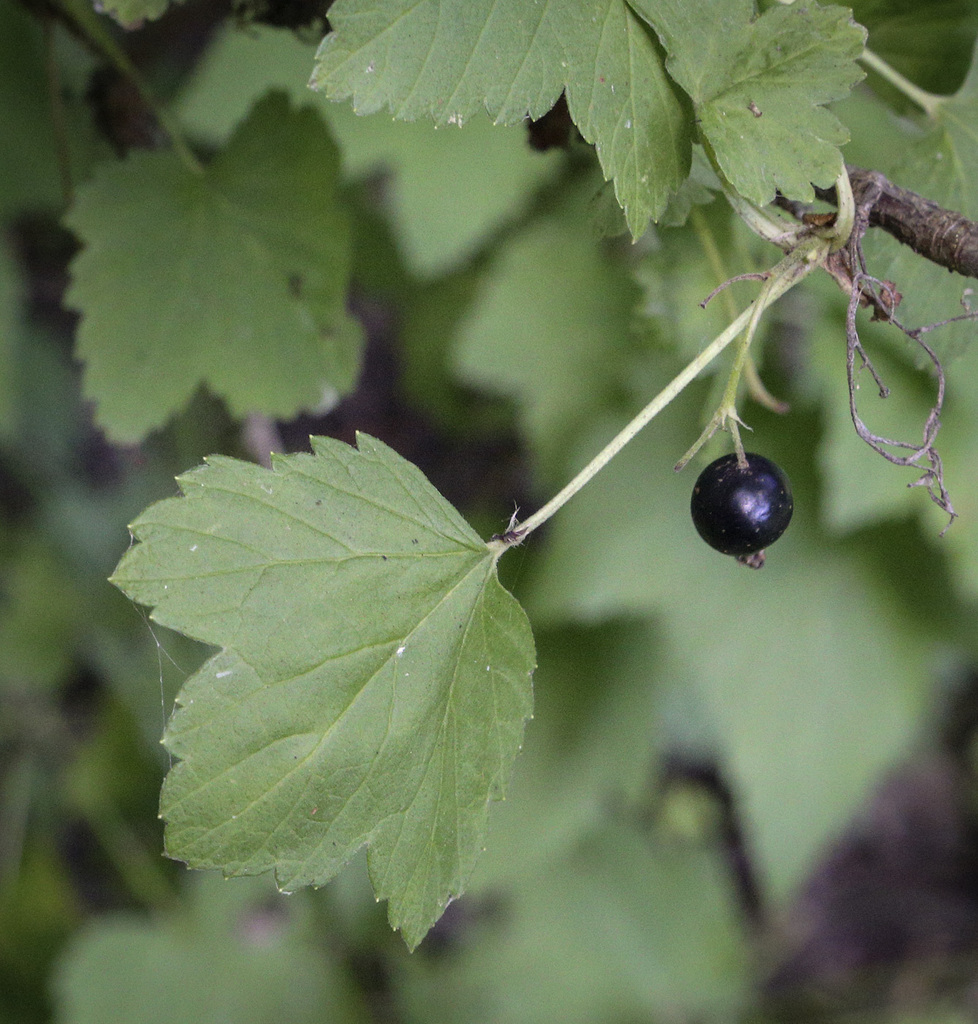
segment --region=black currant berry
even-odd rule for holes
[[[734,452],[714,461],[703,470],[695,484],[691,500],[691,516],[698,533],[710,546],[724,554],[731,555],[757,568],[763,562],[763,557],[756,557],[784,533],[792,518],[793,504],[789,481],[779,466],[757,453],[746,453],[747,468],[741,467]]]

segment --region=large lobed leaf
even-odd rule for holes
[[[223,649],[185,684],[164,740],[178,760],[165,782],[161,806],[168,854],[195,867],[222,867],[227,874],[253,874],[273,868],[283,890],[325,883],[365,843],[375,894],[390,901],[389,916],[411,947],[418,943],[452,897],[461,892],[483,843],[489,801],[501,797],[531,709],[532,638],[524,612],[497,580],[494,555],[415,467],[372,438],[360,434],[358,450],[330,439],[314,439],[314,454],[277,457],[271,470],[219,456],[179,479],[184,495],[152,506],[131,528],[139,542],[121,561],[113,581],[132,598],[154,608],[154,620]]]
[[[810,202],[814,197],[811,183],[830,185],[840,170],[839,146],[849,138],[843,124],[821,105],[844,96],[863,75],[855,61],[864,48],[865,32],[845,8],[807,3],[773,7],[755,19],[752,0],[631,0],[632,6],[655,27],[668,53],[667,70],[692,98],[701,134],[713,149],[720,168],[740,193],[761,206],[773,201],[776,189],[793,198]]]
[[[285,417],[320,403],[325,392],[351,388],[359,357],[359,329],[344,311],[352,238],[347,214],[339,203],[339,160],[327,128],[314,110],[291,110],[284,95],[273,93],[257,104],[224,149],[202,174],[194,174],[171,152],[135,153],[125,162],[106,165],[79,191],[77,203],[65,220],[86,246],[72,264],[73,282],[66,300],[83,313],[78,333],[78,354],[85,362],[85,394],[96,401],[99,424],[117,441],[135,441],[168,420],[204,382],[239,415],[254,411]]]
[[[752,0],[715,0],[694,4],[681,0],[580,0],[571,3],[528,5],[521,0],[396,0],[339,0],[330,10],[331,31],[322,44],[311,84],[336,100],[351,97],[358,114],[387,107],[400,119],[431,117],[439,124],[459,124],[484,107],[501,124],[544,114],[564,90],[572,117],[586,139],[594,143],[606,177],[612,180],[633,236],[664,214],[669,198],[689,172],[692,136],[697,130],[711,146],[724,173],[741,193],[759,205],[772,201],[776,190],[804,201],[813,198],[812,182],[829,185],[838,173],[846,129],[822,104],[843,97],[862,74],[855,60],[862,51],[866,34],[845,9],[808,4],[774,8],[755,18]],[[672,82],[682,87],[692,102],[692,112]],[[649,29],[658,33],[666,62]]]
[[[670,196],[689,171],[691,128],[677,92],[664,71],[661,54],[649,30],[623,0],[578,0],[562,4],[529,4],[521,0],[340,0],[330,7],[331,31],[320,48],[311,84],[333,99],[352,98],[355,110],[363,115],[387,107],[401,120],[432,117],[438,125],[458,125],[485,109],[501,125],[544,115],[565,90],[571,115],[586,139],[594,143],[606,177],[614,179],[616,194],[635,236],[662,213]]]

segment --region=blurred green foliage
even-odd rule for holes
[[[163,427],[126,446],[107,442],[98,406],[83,396],[74,314],[62,301],[77,242],[65,229],[64,171],[79,189],[155,118],[125,81],[97,87],[105,63],[63,19],[10,2],[0,6],[0,1014],[2,1022],[490,1022],[777,1021],[854,1011],[898,1024],[954,1024],[974,1018],[978,901],[971,734],[978,646],[978,382],[976,346],[955,338],[939,447],[959,520],[950,528],[908,471],[883,462],[854,436],[846,403],[844,301],[831,281],[811,281],[775,308],[757,355],[767,388],[792,405],[786,417],[745,402],[751,446],[780,461],[795,487],[795,523],[756,575],[702,546],[687,516],[694,470],[671,472],[716,405],[716,380],[701,379],[531,542],[505,556],[500,572],[530,613],[538,640],[536,708],[506,803],[492,807],[488,845],[469,890],[411,956],[373,901],[361,855],[325,890],[281,897],[268,881],[198,876],[163,858],[157,794],[169,763],[158,741],[178,688],[210,652],[152,623],[105,581],[130,541],[126,526],[148,503],[176,493],[173,477],[215,452],[247,458],[304,447],[306,434],[369,431],[413,461],[486,537],[544,501],[723,325],[725,296],[697,305],[725,276],[763,269],[774,260],[703,188],[687,225],[652,229],[634,245],[593,229],[603,218],[595,157],[572,132],[568,149],[530,150],[524,125],[500,129],[477,117],[459,130],[360,117],[307,91],[317,40],[276,27],[235,24],[222,6],[201,1],[117,37],[202,161],[209,158],[272,87],[316,111],[340,150],[340,196],[353,233],[348,306],[368,340],[355,390],[287,422],[233,417],[205,386]],[[853,5],[875,51],[924,88],[951,93],[967,82],[978,20],[964,0],[870,0]],[[955,125],[918,118],[900,94],[873,75],[834,110],[853,135],[845,155],[909,185],[949,183],[924,159],[950,131],[973,139],[978,112],[962,90]],[[864,418],[883,433],[919,438],[935,386],[901,336],[869,323],[862,338],[893,393],[884,403],[867,377],[859,395]],[[959,209],[978,214],[978,168],[964,161],[952,176]],[[941,289],[953,317],[964,283],[939,270]],[[729,290],[739,309],[752,285]]]

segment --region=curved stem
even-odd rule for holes
[[[712,273],[716,281],[720,283],[718,287],[723,288],[722,299],[727,314],[732,320],[737,314],[737,309],[734,297],[730,291],[723,287],[723,283],[731,279],[733,275],[728,273],[712,231],[702,211],[696,206],[690,211],[689,222],[692,227]]]
[[[788,403],[771,394],[761,379],[755,361],[749,357],[744,367],[744,376],[750,397],[757,403],[772,412],[782,415],[786,414],[790,409]]]
[[[772,277],[765,281],[761,289],[757,300],[752,307],[752,314],[743,335],[735,357],[731,372],[721,403],[721,409],[735,416],[736,412],[736,400],[741,375],[749,354],[750,346],[754,338],[762,312],[770,303],[767,299],[767,295],[776,279]]]
[[[712,232],[699,208],[694,208],[691,212],[689,220],[697,236],[711,270],[717,280],[723,282],[719,287],[722,292],[722,301],[728,317],[733,320],[737,315],[737,307],[732,293],[727,286],[737,279],[730,274],[725,266]],[[788,411],[787,404],[771,395],[761,380],[753,360],[749,358],[744,367],[744,376],[751,396],[755,401],[774,412],[782,414]],[[766,280],[767,274],[746,275],[758,280]]]
[[[785,251],[790,250],[797,242],[800,230],[797,226],[786,221],[780,222],[744,198],[725,182],[725,196],[736,213],[755,234]]]
[[[928,117],[935,118],[944,98],[924,90],[916,86],[877,55],[867,48],[859,58],[865,66],[878,74],[893,85],[926,113]]]
[[[756,235],[788,252],[796,245],[801,233],[799,227],[795,224],[778,219],[777,215],[758,207],[742,196],[727,178],[720,166],[712,149],[708,143],[704,142],[703,148],[713,170],[721,183],[725,197],[735,212]]]
[[[524,521],[513,525],[505,534],[489,541],[487,545],[497,556],[509,547],[519,543],[552,516],[603,468],[657,415],[692,382],[705,367],[740,335],[749,324],[756,323],[760,314],[816,267],[827,246],[825,241],[813,238],[805,241],[775,267],[757,299],[745,310],[671,381],[556,495],[540,509]]]
[[[184,138],[178,122],[156,98],[147,82],[125,51],[105,28],[88,0],[58,0],[58,5],[67,18],[71,20],[88,43],[110,62],[116,69],[131,80],[140,94],[168,135],[174,152],[190,172],[199,174],[203,173],[203,167]]]
[[[757,299],[750,309],[751,314],[744,331],[719,405],[707,426],[696,441],[677,463],[674,468],[676,472],[681,471],[703,446],[720,429],[729,430],[740,465],[746,469],[746,457],[738,425],[744,425],[737,412],[737,398],[741,377],[749,360],[749,352],[761,315],[770,303],[767,299],[768,291],[780,280],[772,273],[765,280]]]

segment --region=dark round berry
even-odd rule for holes
[[[792,519],[793,503],[789,481],[779,466],[757,453],[746,453],[747,468],[741,467],[734,452],[714,461],[703,470],[695,484],[691,500],[691,516],[698,533],[710,546],[724,554],[742,558],[760,552],[781,537]]]

